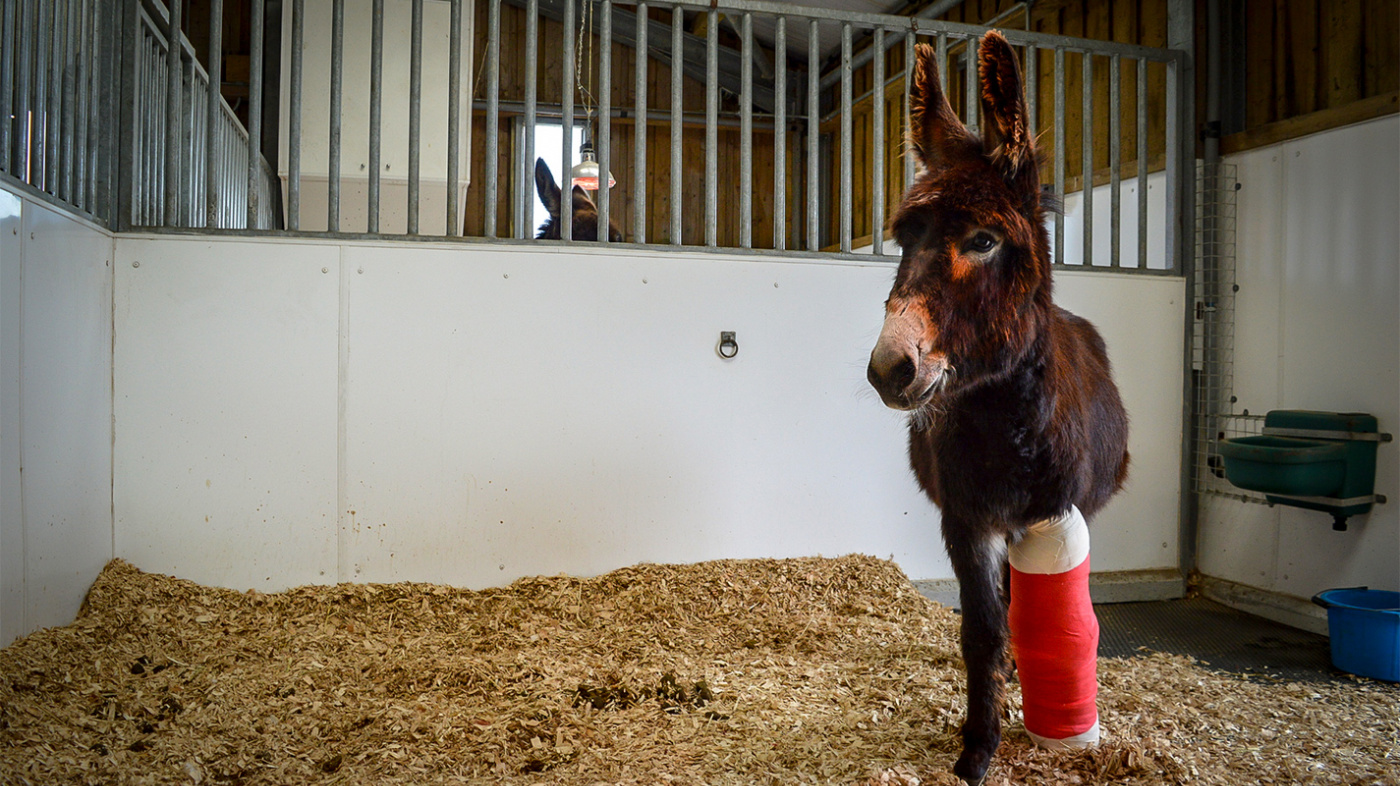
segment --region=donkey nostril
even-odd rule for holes
[[[916,366],[908,356],[902,356],[897,362],[883,369],[872,359],[867,370],[867,380],[875,387],[891,393],[896,393],[904,390],[914,380],[916,373]]]
[[[891,368],[887,377],[892,390],[903,391],[914,380],[916,373],[916,367],[912,360],[906,356]]]

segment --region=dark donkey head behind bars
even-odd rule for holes
[[[537,159],[535,170],[535,180],[540,199],[550,214],[549,218],[539,229],[535,239],[561,239],[561,191],[548,167],[542,159]],[[573,217],[572,228],[572,239],[578,241],[598,241],[598,217],[597,207],[582,188],[574,185],[572,200]],[[624,238],[614,223],[610,221],[608,238],[612,242],[621,242]]]
[[[984,132],[979,140],[957,119],[941,89],[934,49],[921,44],[911,98],[910,142],[924,169],[895,213],[890,228],[903,253],[886,309],[884,327],[869,362],[868,379],[889,407],[911,412],[909,457],[918,482],[941,511],[943,538],[961,589],[963,655],[968,672],[968,712],[955,773],[970,783],[980,783],[1000,742],[1003,689],[1009,671],[1006,597],[1002,593],[1008,545],[1023,536],[1028,525],[1078,507],[1086,519],[1098,512],[1123,483],[1127,470],[1127,418],[1111,374],[1104,342],[1092,325],[1053,304],[1046,214],[1055,205],[1042,198],[1035,150],[1015,51],[999,33],[989,31],[982,40],[979,59]]]

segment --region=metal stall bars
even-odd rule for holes
[[[0,183],[103,224],[111,224],[112,215],[109,135],[101,132],[101,119],[114,111],[109,86],[113,50],[103,30],[119,22],[115,9],[99,0],[8,0],[0,6]]]
[[[344,90],[369,90],[367,235],[386,236],[379,220],[383,199],[381,149],[409,149],[407,234],[416,234],[424,182],[417,159],[429,132],[425,104],[442,98],[446,82],[449,191],[444,235],[462,232],[463,205],[457,203],[458,70],[472,68],[462,19],[484,10],[485,77],[472,81],[472,111],[488,131],[466,167],[485,173],[465,212],[483,217],[470,231],[497,241],[529,238],[535,128],[541,117],[558,118],[566,132],[596,104],[574,100],[580,85],[592,87],[594,76],[576,71],[579,42],[599,40],[602,87],[594,138],[605,168],[630,156],[632,190],[598,195],[600,213],[631,226],[627,240],[635,244],[699,242],[700,247],[877,259],[885,250],[886,193],[913,179],[913,163],[888,168],[885,151],[899,133],[883,121],[886,100],[907,99],[915,43],[928,41],[947,65],[951,47],[963,50],[967,66],[953,88],[968,123],[977,121],[975,43],[985,28],[906,17],[838,12],[764,0],[624,2],[601,0],[475,0],[471,10],[453,0],[451,30],[432,33],[452,45],[448,79],[424,80],[422,1],[414,0],[413,41],[385,42],[385,3],[375,0],[371,16],[369,85],[346,85],[345,0],[292,0],[288,123],[288,230],[306,232],[302,170],[306,101],[328,94],[327,230],[341,233],[341,127],[347,122]],[[115,44],[122,97],[118,176],[119,226],[271,229],[273,174],[259,151],[260,57],[281,57],[253,46],[252,136],[241,127],[211,80],[159,0],[9,0],[0,19],[0,76],[10,113],[27,118],[0,131],[4,176],[90,210],[101,193],[103,136],[90,127],[104,98],[97,60],[105,48],[76,45],[120,22]],[[1181,272],[1192,194],[1183,146],[1190,140],[1172,110],[1184,104],[1181,52],[1008,30],[1003,34],[1029,55],[1028,85],[1054,94],[1053,110],[1031,97],[1054,154],[1045,179],[1059,195],[1092,194],[1094,181],[1107,182],[1109,210],[1093,210],[1093,198],[1081,199],[1074,228],[1055,218],[1055,262],[1125,270]],[[403,42],[412,57],[408,138],[385,139],[383,67],[387,48]],[[307,89],[307,5],[330,15],[329,72],[322,92]],[[632,105],[615,97],[613,46],[640,47]],[[1081,81],[1093,86],[1096,59],[1108,66],[1107,90],[1071,85],[1066,54],[1080,57]],[[670,106],[654,110],[666,88],[647,79],[651,61],[670,64]],[[647,124],[669,122],[669,150],[647,155]],[[1120,137],[1135,130],[1137,173],[1125,182]],[[513,197],[513,230],[497,226],[496,205],[504,187]],[[631,115],[633,149],[620,148],[614,119]],[[577,151],[563,144],[562,201],[569,210],[568,170]],[[660,179],[669,152],[669,200],[647,200]],[[543,103],[538,88],[545,73],[559,75],[559,92]],[[904,67],[888,75],[884,53],[903,44]],[[1121,69],[1136,66],[1136,96],[1122,95]],[[1147,174],[1161,180],[1165,203],[1147,200]],[[495,133],[502,118],[524,118],[518,136]],[[558,24],[559,47],[540,47],[544,24]],[[1137,213],[1118,209],[1124,187],[1136,187]],[[703,89],[704,112],[686,111],[684,98]],[[804,80],[787,71],[805,52],[810,67]],[[1094,171],[1094,153],[1108,148],[1107,171]],[[1107,105],[1112,118],[1104,129],[1092,116]],[[1167,76],[1149,97],[1147,75]],[[1094,238],[1108,239],[1109,253],[1094,253]],[[1083,122],[1067,123],[1072,98]],[[706,25],[702,36],[685,29],[699,19]],[[1149,241],[1148,220],[1166,237]],[[630,217],[617,209],[623,196],[631,200]],[[23,35],[44,25],[50,36]],[[215,29],[209,48],[223,48]]]
[[[134,0],[120,8],[123,33],[118,44],[123,65],[120,72],[122,104],[121,121],[122,141],[117,168],[120,185],[114,225],[120,229],[139,227],[270,229],[275,225],[272,207],[273,172],[257,148],[258,130],[250,135],[218,91],[221,57],[214,57],[215,76],[212,80],[198,61],[192,43],[179,30],[178,14],[169,14],[158,0]],[[220,51],[222,42],[218,26],[212,27],[209,51]],[[259,80],[258,50],[255,46],[252,74],[255,89]],[[111,163],[94,159],[88,170],[99,173]],[[250,116],[258,119],[256,89]],[[175,58],[168,43],[177,32]],[[222,4],[216,0],[210,5],[219,10]]]

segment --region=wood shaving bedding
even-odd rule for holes
[[[554,784],[562,786],[609,784],[960,784],[951,774],[965,700],[957,614],[922,597],[890,561],[850,557],[635,566],[594,578],[537,577],[481,592],[424,584],[313,586],[272,594],[212,589],[112,561],[98,578],[74,624],[33,633],[0,651],[0,784]],[[1380,682],[1259,684],[1205,669],[1186,657],[1152,654],[1130,659],[1099,659],[1100,711],[1106,742],[1084,753],[1035,750],[1017,720],[1020,691],[1013,682],[1008,692],[1009,725],[987,784],[1400,784],[1400,686]]]

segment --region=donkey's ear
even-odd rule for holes
[[[576,209],[580,204],[585,203],[596,208],[595,204],[584,189],[581,186],[575,185],[572,190],[572,199]]]
[[[984,114],[983,131],[984,150],[1004,176],[1010,180],[1019,174],[1024,165],[1034,165],[1035,158],[1034,137],[1029,127],[1028,114],[1017,57],[1012,47],[998,31],[989,31],[982,37],[979,58],[979,72],[981,87],[981,101]]]
[[[968,152],[976,142],[954,113],[941,87],[936,52],[928,44],[921,44],[916,48],[917,62],[910,98],[910,114],[909,143],[925,170],[941,169],[950,160]]]
[[[541,158],[537,160],[535,171],[535,180],[539,197],[551,216],[558,216],[561,204],[561,192],[549,168]]]

